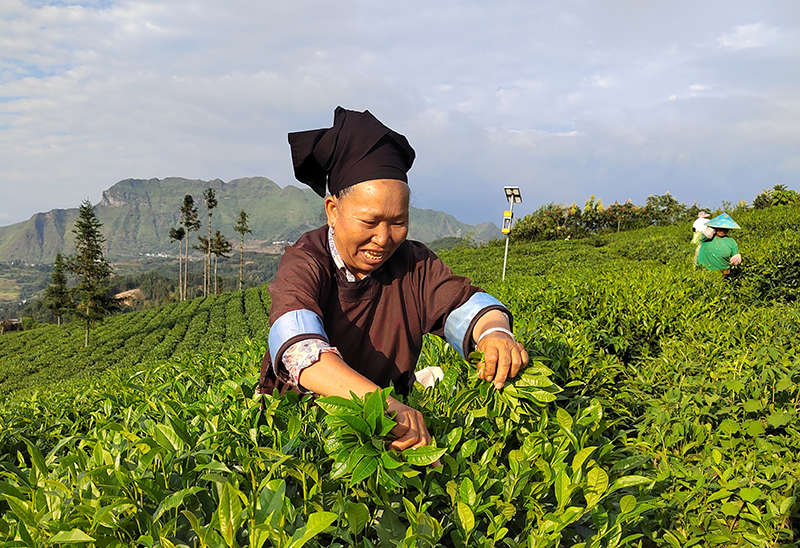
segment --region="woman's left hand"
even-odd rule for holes
[[[507,380],[516,376],[520,370],[528,364],[529,357],[522,344],[515,341],[507,335],[499,332],[487,335],[477,345],[477,349],[484,353],[484,360],[478,366],[478,378],[494,383],[496,389],[501,389]]]

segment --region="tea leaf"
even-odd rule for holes
[[[759,499],[764,493],[757,487],[751,488],[744,488],[739,490],[739,495],[744,501],[752,503]]]
[[[725,489],[721,490],[716,492],[712,494],[706,499],[708,503],[714,502],[718,500],[728,499],[733,493]]]
[[[426,466],[432,464],[438,460],[447,452],[447,448],[438,448],[430,446],[424,446],[416,448],[408,448],[401,453],[408,463],[417,466]]]
[[[624,495],[620,500],[620,513],[625,514],[633,512],[636,506],[636,498],[632,495]]]
[[[361,482],[374,474],[378,468],[379,458],[373,455],[368,455],[358,461],[353,470],[351,482],[351,485]]]
[[[193,495],[203,490],[203,488],[195,486],[196,487],[190,487],[174,493],[162,501],[153,516],[153,520],[158,520],[162,515],[168,511],[178,507],[186,497]]]
[[[467,439],[462,445],[460,452],[463,458],[467,458],[473,454],[476,450],[478,446],[477,440],[473,439]]]
[[[43,480],[48,477],[48,469],[44,457],[38,447],[26,438],[23,438],[29,452],[34,468]]]
[[[355,535],[359,535],[364,530],[370,519],[370,511],[366,504],[360,503],[348,503],[345,512],[347,518],[350,531]]]
[[[554,489],[558,504],[558,508],[561,509],[569,503],[572,492],[572,487],[570,479],[565,470],[561,470],[556,476],[554,485]]]
[[[592,507],[604,497],[608,488],[608,475],[601,467],[595,467],[590,470],[587,475],[587,485],[584,490],[584,494],[588,508]],[[617,485],[624,477],[614,483]]]
[[[218,527],[223,538],[228,546],[234,546],[235,536],[241,522],[242,507],[241,502],[235,488],[228,483],[218,484],[219,490],[219,501],[217,510],[215,514],[218,520]]]
[[[459,492],[460,494],[460,500],[471,507],[475,506],[477,498],[475,489],[473,484],[469,477],[466,477],[462,480]]]
[[[57,533],[52,537],[51,537],[49,542],[53,544],[67,544],[91,542],[95,542],[96,539],[88,535],[79,529],[73,529],[69,531],[61,531]]]
[[[585,461],[593,454],[596,449],[597,448],[593,446],[582,448],[574,457],[572,463],[572,470],[576,471],[580,469]]]
[[[475,519],[471,509],[467,505],[460,501],[456,501],[456,516],[459,527],[467,533],[471,532],[475,527]]]
[[[300,548],[315,536],[329,527],[337,518],[336,514],[329,512],[315,512],[309,516],[306,525],[295,532],[287,548]]]
[[[390,452],[385,452],[380,455],[382,467],[390,470],[399,468],[403,466],[403,463],[394,458]]]
[[[446,443],[449,450],[453,451],[458,443],[461,439],[463,432],[463,428],[459,426],[451,430],[444,439],[445,444]]]
[[[379,418],[384,415],[384,402],[380,390],[376,390],[366,396],[363,413],[363,417],[369,428],[371,433],[374,433],[379,423]]]
[[[622,489],[628,488],[640,485],[646,485],[654,482],[651,478],[635,475],[621,477],[614,481],[609,490],[609,493]]]
[[[154,437],[158,444],[167,450],[176,451],[180,450],[183,446],[183,441],[177,433],[173,430],[171,426],[164,424],[156,424],[154,431]]]
[[[33,513],[31,511],[28,503],[9,495],[5,495],[4,497],[10,508],[17,518],[30,527],[37,529],[37,523]]]
[[[349,415],[342,414],[344,415],[340,415],[341,419],[345,421],[349,427],[353,429],[359,436],[363,440],[365,440],[373,435],[374,431],[370,427],[365,420],[359,416]]]
[[[615,475],[619,474],[623,474],[631,470],[638,468],[647,463],[652,461],[652,457],[645,455],[638,455],[636,456],[628,457],[619,461],[612,467],[610,472]]]
[[[329,396],[325,397],[319,398],[315,402],[327,413],[334,416],[359,415],[361,414],[361,407],[356,403],[349,399],[338,396]]]
[[[546,392],[542,390],[533,390],[528,393],[531,399],[537,400],[544,403],[548,403],[552,402],[556,400],[556,396],[550,392]]]
[[[784,515],[789,512],[791,508],[794,504],[796,500],[796,496],[792,496],[786,498],[782,501],[779,509],[780,515]]]

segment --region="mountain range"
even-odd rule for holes
[[[283,189],[265,177],[250,177],[224,182],[219,179],[208,181],[179,178],[122,180],[103,192],[101,201],[94,206],[107,246],[107,258],[113,261],[126,260],[155,255],[177,255],[177,243],[169,241],[169,229],[178,226],[180,215],[179,209],[186,194],[193,195],[203,226],[199,234],[207,234],[207,216],[202,194],[208,187],[214,190],[219,204],[212,212],[212,230],[219,230],[232,241],[238,241],[239,235],[232,230],[241,209],[249,215],[250,234],[246,237],[246,251],[280,253],[281,246],[294,241],[304,232],[324,223],[323,202],[313,191],[289,185]],[[48,263],[53,261],[57,252],[69,253],[73,252],[73,224],[79,212],[77,207],[34,214],[29,220],[0,228],[0,261],[21,261],[31,263]],[[492,223],[469,225],[444,212],[411,207],[409,239],[429,242],[446,237],[462,237],[471,233],[476,241],[484,242],[502,235],[498,227]]]

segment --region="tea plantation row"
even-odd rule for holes
[[[506,283],[499,283],[502,248],[452,251],[444,260],[506,302],[515,314],[515,331],[534,358],[526,373],[500,393],[474,379],[474,370],[438,339],[427,338],[419,366],[440,365],[447,371],[442,384],[412,393],[411,404],[423,410],[438,447],[405,455],[385,450],[382,393],[357,402],[268,397],[261,412],[252,396],[263,350],[265,293],[232,294],[111,320],[95,331],[97,344],[121,364],[110,372],[54,383],[49,380],[68,377],[55,360],[61,354],[73,371],[89,371],[92,360],[80,361],[80,334],[70,337],[76,352],[55,344],[42,351],[53,330],[16,334],[0,341],[1,364],[37,364],[25,385],[47,388],[13,393],[0,408],[0,542],[13,547],[74,543],[101,546],[666,546],[795,546],[800,538],[800,434],[798,430],[800,314],[796,305],[799,210],[777,208],[735,216],[744,229],[735,234],[746,263],[732,279],[692,268],[688,226],[653,229],[593,238],[512,247]],[[246,321],[229,333],[218,309],[242,311]],[[125,333],[148,332],[134,345],[110,334],[128,322],[139,322]],[[205,337],[188,338],[197,317],[207,328]],[[96,349],[97,368],[113,363]],[[248,305],[257,295],[261,310],[251,316]],[[425,466],[439,457],[440,468]]]
[[[46,326],[28,332],[12,333],[0,338],[0,395],[9,394],[27,387],[55,387],[77,376],[93,375],[112,367],[126,367],[144,362],[166,359],[189,352],[193,353],[241,343],[248,337],[265,337],[268,330],[269,297],[265,286],[234,293],[226,293],[163,306],[158,308],[111,317],[91,330],[91,346],[83,348],[83,324],[77,321],[60,327]]]

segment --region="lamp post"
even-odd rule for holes
[[[505,186],[504,189],[506,197],[510,205],[510,209],[504,212],[504,217],[501,231],[506,235],[506,239],[504,259],[502,278],[504,282],[505,277],[509,244],[509,234],[511,230],[513,218],[513,207],[514,203],[521,203],[522,201],[521,195],[519,187],[515,187]]]

